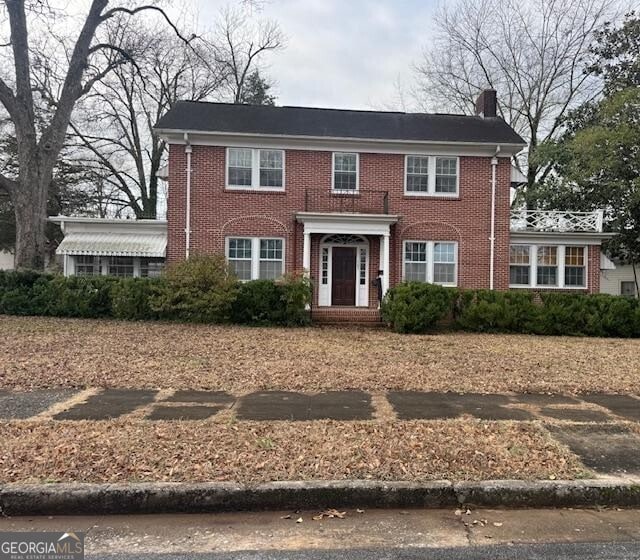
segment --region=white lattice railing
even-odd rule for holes
[[[603,211],[583,212],[555,211],[529,210],[511,211],[511,231],[524,231],[561,232],[602,232],[603,226]]]

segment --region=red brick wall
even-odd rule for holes
[[[303,226],[295,221],[295,213],[305,209],[305,189],[315,189],[311,196],[312,203],[337,202],[330,195],[332,158],[331,152],[303,150],[285,150],[285,192],[225,191],[225,147],[193,146],[192,161],[191,222],[191,254],[223,252],[225,236],[284,236],[286,271],[301,270],[302,264]],[[360,153],[360,197],[353,202],[381,207],[382,191],[388,191],[389,212],[400,216],[398,223],[393,226],[390,251],[392,285],[400,281],[402,273],[402,241],[408,239],[458,241],[458,285],[467,288],[489,288],[489,252],[491,189],[491,157],[460,157],[459,182],[459,198],[404,196],[404,155]],[[175,262],[185,257],[185,238],[186,160],[183,145],[171,145],[169,155],[168,224],[168,262]],[[508,289],[508,267],[510,184],[510,162],[508,158],[499,158],[497,177],[495,288]],[[379,266],[379,238],[370,236],[370,280],[375,279]],[[318,279],[318,259],[319,236],[314,236],[312,247],[312,279]],[[599,285],[599,262],[594,266],[595,258],[590,251],[590,285],[592,290]],[[376,291],[371,285],[370,304],[376,306]]]

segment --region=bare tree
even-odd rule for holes
[[[615,0],[574,0],[569,2],[557,0],[459,0],[442,6],[435,18],[436,31],[432,44],[424,50],[422,61],[416,66],[419,100],[426,106],[472,114],[475,100],[482,89],[491,88],[498,90],[500,115],[529,142],[528,159],[528,187],[549,171],[536,163],[535,152],[540,143],[554,137],[562,126],[563,118],[570,109],[593,97],[599,90],[599,84],[584,70],[590,60],[589,48],[594,34],[612,14],[616,4]]]
[[[137,218],[157,218],[159,195],[158,172],[162,165],[166,147],[164,142],[153,130],[155,123],[178,99],[199,101],[217,94],[224,83],[225,76],[220,65],[209,59],[208,51],[198,42],[187,45],[170,32],[138,25],[127,29],[125,37],[111,37],[125,49],[130,42],[138,43],[140,55],[136,59],[136,64],[118,67],[96,83],[92,92],[79,103],[71,123],[72,129],[80,147],[86,155],[86,165],[95,169],[104,179],[103,186],[112,186],[113,198],[109,201],[116,213],[129,208]]]
[[[144,12],[154,12],[170,23],[169,19],[161,8],[152,4],[124,5],[109,6],[109,0],[92,0],[79,25],[79,32],[66,51],[66,58],[57,66],[61,73],[60,85],[54,98],[47,100],[52,107],[51,115],[41,127],[37,126],[34,93],[37,89],[33,74],[30,26],[39,17],[46,20],[49,15],[55,16],[55,10],[42,0],[4,0],[4,13],[8,36],[0,39],[0,44],[10,48],[13,76],[0,78],[0,101],[13,123],[17,145],[18,172],[14,178],[0,173],[0,188],[8,192],[14,207],[16,222],[16,267],[40,269],[44,266],[48,193],[54,167],[64,144],[67,130],[74,107],[79,99],[90,92],[96,83],[112,71],[132,61],[132,54],[102,39],[99,29],[115,18],[128,18]],[[45,29],[54,41],[59,40],[54,24]]]
[[[285,39],[277,23],[272,21],[259,20],[255,21],[250,18],[245,10],[228,8],[223,11],[220,23],[216,26],[213,38],[209,43],[218,64],[222,66],[226,79],[226,86],[232,98],[234,103],[241,103],[244,96],[244,92],[248,79],[260,58],[269,52],[279,50],[284,47]]]

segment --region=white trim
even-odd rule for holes
[[[518,243],[510,243],[510,246],[521,246],[529,248],[529,284],[509,284],[509,289],[533,289],[556,290],[576,290],[583,291],[588,289],[589,285],[589,245],[574,243],[561,244],[553,243],[541,243],[533,244],[517,242]],[[557,285],[537,284],[537,252],[539,247],[557,247]],[[584,251],[583,257],[584,261],[584,278],[585,282],[583,286],[565,286],[565,259],[567,247],[581,247]],[[511,266],[528,266],[523,264],[512,264],[510,258],[510,249],[509,252],[509,281]]]
[[[355,307],[369,307],[370,267],[370,245],[369,241],[365,235],[353,234],[361,238],[361,241],[357,243],[342,244],[327,242],[335,233],[331,233],[324,236],[320,242],[318,252],[319,265],[318,302],[318,307],[345,307],[333,305],[332,301],[333,263],[333,247],[350,247],[356,249],[355,256]],[[324,248],[328,248],[328,271],[327,284],[322,284],[322,252]],[[360,251],[363,247],[366,252],[366,264],[365,285],[360,285]]]
[[[398,216],[394,215],[330,213],[298,212],[296,216],[297,221],[304,223],[304,233],[333,234],[372,235],[384,235],[390,233],[390,226],[398,221]]]
[[[456,155],[435,153],[431,152],[429,153],[411,153],[405,154],[404,161],[404,193],[405,197],[422,197],[433,198],[456,199],[460,197],[460,157]],[[424,157],[428,158],[428,191],[407,191],[408,175],[408,157]],[[436,192],[436,163],[438,158],[456,159],[456,191],[452,193],[448,193]]]
[[[426,262],[425,260],[426,275],[425,282],[439,285],[445,287],[457,287],[459,274],[458,242],[451,240],[435,240],[413,239],[403,240],[402,247],[402,280],[405,281],[406,275],[406,261],[405,256],[407,243],[422,243],[426,244]],[[454,244],[454,283],[449,283],[433,282],[434,274],[434,245],[438,243],[449,244]],[[452,263],[439,262],[438,264],[452,264]],[[419,261],[410,261],[414,263]]]
[[[170,144],[184,144],[183,133],[188,133],[192,144],[215,146],[223,146],[244,147],[247,143],[247,138],[252,138],[264,145],[275,145],[285,149],[299,149],[317,151],[345,151],[405,154],[409,152],[427,149],[444,152],[448,155],[494,156],[496,142],[454,142],[427,140],[382,139],[371,139],[351,137],[326,137],[299,135],[287,135],[252,133],[204,131],[179,129],[155,129],[159,136]],[[522,151],[527,144],[511,143],[501,143],[503,157],[510,157]]]
[[[359,188],[360,186],[359,182],[360,176],[360,163],[359,152],[332,151],[331,190],[332,194],[343,194],[347,195],[352,194],[359,194],[360,190]],[[356,155],[356,187],[354,190],[346,189],[335,189],[335,175],[336,171],[335,166],[335,158],[336,154],[352,155]]]
[[[284,192],[286,187],[285,173],[286,163],[286,151],[281,148],[277,148],[269,146],[227,146],[225,149],[225,190],[230,191],[272,192]],[[251,150],[251,186],[241,185],[229,185],[229,149],[242,149]],[[269,187],[260,185],[260,152],[263,151],[278,151],[282,153],[282,187]]]
[[[264,240],[280,240],[282,243],[282,271],[281,276],[285,274],[286,268],[286,239],[282,237],[264,236],[259,237],[247,235],[234,235],[232,234],[225,237],[225,259],[229,263],[229,243],[231,239],[247,239],[251,241],[251,279],[241,279],[240,281],[244,282],[256,280],[260,279],[259,274],[261,260],[272,262],[277,262],[277,259],[260,259],[260,242]],[[244,260],[248,261],[250,259],[233,259],[236,260]]]
[[[573,245],[595,245],[599,246],[602,242],[617,235],[613,233],[577,232],[552,232],[510,231],[510,238],[513,244],[531,244],[552,245],[556,244]]]

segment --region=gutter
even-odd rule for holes
[[[490,243],[490,261],[489,265],[490,270],[489,289],[494,291],[495,263],[495,232],[496,210],[496,193],[497,173],[498,157],[497,157],[501,150],[501,146],[497,144],[495,153],[491,161],[492,170],[491,189],[491,210]]]
[[[191,163],[192,147],[190,142],[188,133],[186,131],[184,134],[186,161],[186,204],[185,227],[185,260],[188,260],[190,255],[191,220],[191,172],[192,174]]]

